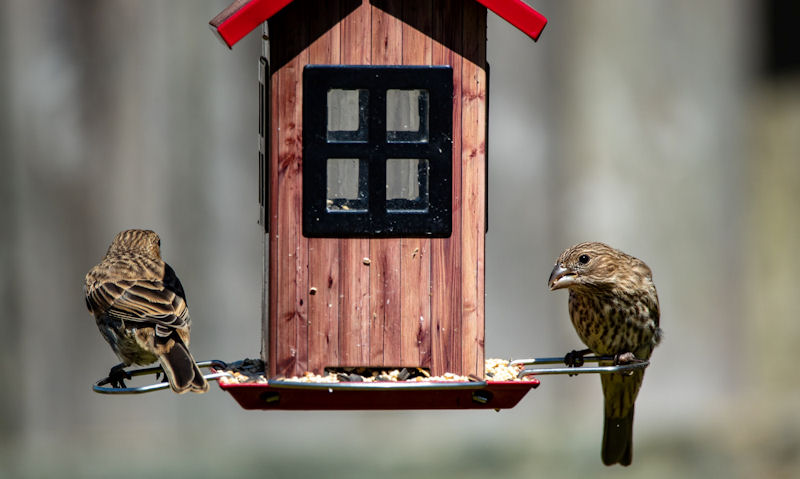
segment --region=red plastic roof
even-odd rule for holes
[[[210,24],[224,42],[231,47],[242,38],[294,0],[237,0],[213,19]],[[521,0],[476,0],[480,3],[532,38],[534,41],[538,39],[547,22],[546,18]]]
[[[536,41],[537,41],[547,22],[545,17],[528,5],[520,0],[476,0],[480,3]]]

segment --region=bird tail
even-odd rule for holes
[[[171,348],[163,348],[159,355],[160,364],[165,372],[171,388],[174,392],[180,394],[189,391],[196,393],[204,393],[210,388],[202,373],[184,343],[176,337]]]
[[[600,375],[605,401],[604,411],[605,415],[602,448],[602,461],[607,465],[619,464],[626,466],[631,464],[633,443],[632,437],[633,429],[634,404],[643,379],[643,371],[639,370],[624,374],[617,373]]]
[[[602,448],[602,459],[605,465],[609,466],[618,463],[624,466],[630,465],[632,461],[632,440],[633,418],[634,409],[632,405],[626,417],[613,417],[605,415]]]

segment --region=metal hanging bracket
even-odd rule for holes
[[[603,374],[627,372],[631,372],[635,370],[647,368],[650,364],[648,360],[638,360],[630,363],[610,366],[578,367],[566,367],[564,357],[548,357],[546,358],[536,358],[515,360],[510,363],[510,366],[525,366],[518,375],[518,379],[530,376],[562,374],[570,375],[585,374]],[[614,357],[610,356],[584,356],[582,361],[587,362],[614,361]],[[547,364],[560,364],[564,367],[552,368],[541,368],[535,367],[533,368],[527,367],[533,365],[545,365]]]
[[[163,382],[136,387],[127,387],[119,388],[102,386],[109,383],[111,379],[107,377],[95,382],[92,389],[96,392],[102,394],[138,394],[151,392],[170,388],[168,382]],[[139,376],[153,374],[163,373],[163,368],[160,365],[126,371],[130,376]],[[213,368],[217,370],[223,370],[228,366],[225,362],[218,360],[199,361],[197,364],[199,368]],[[218,379],[221,377],[231,375],[227,372],[214,372],[203,376],[208,381]]]

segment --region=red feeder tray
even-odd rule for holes
[[[514,407],[530,390],[540,385],[537,379],[523,381],[445,382],[411,382],[341,383],[311,383],[280,381],[271,381],[267,383],[219,383],[220,388],[228,392],[245,409],[258,410],[377,410],[416,409],[505,409]]]

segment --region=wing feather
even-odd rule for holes
[[[167,289],[161,281],[126,280],[96,283],[87,290],[87,303],[93,313],[98,312],[104,313],[113,318],[129,322],[160,326],[159,330],[165,331],[161,328],[176,329],[189,329],[190,319],[185,300],[174,292]]]

